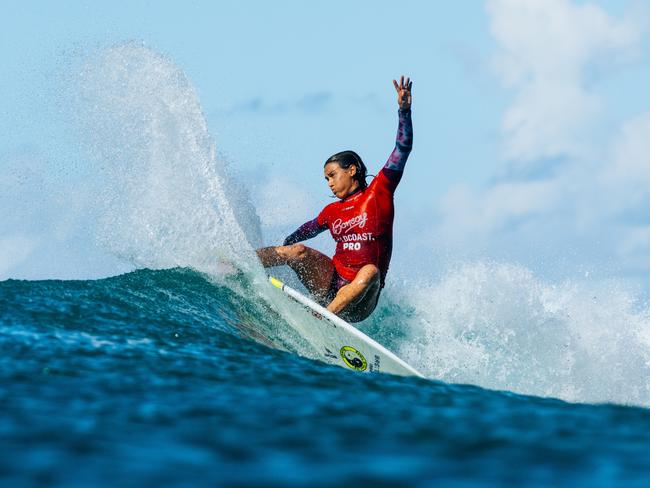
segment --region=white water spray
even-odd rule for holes
[[[219,261],[235,262],[240,267],[251,262],[252,245],[259,243],[259,226],[256,215],[240,187],[231,180],[219,160],[195,91],[181,70],[164,57],[139,44],[129,43],[105,49],[87,63],[80,76],[79,120],[82,136],[89,147],[100,189],[96,204],[100,216],[97,233],[100,243],[113,253],[139,267],[161,268],[187,266],[209,273],[219,272]]]
[[[93,211],[98,214],[97,235],[101,246],[137,267],[159,268],[190,267],[209,274],[217,280],[229,267],[222,264],[232,264],[244,271],[255,287],[256,296],[251,296],[251,290],[236,281],[225,281],[237,292],[247,297],[260,314],[274,314],[257,299],[273,305],[272,309],[299,330],[304,324],[305,312],[271,289],[253,251],[261,242],[259,219],[244,188],[230,178],[223,162],[219,160],[195,91],[181,70],[162,56],[138,44],[129,43],[107,49],[90,59],[81,74],[81,88],[79,100],[79,125],[89,148],[94,171],[90,172],[99,190]],[[277,336],[282,344],[306,356],[313,356],[311,349],[294,329],[281,327],[276,331],[261,331],[259,322],[238,325],[262,342],[267,344],[262,335]]]
[[[400,344],[401,353],[430,377],[453,383],[469,383],[489,388],[584,402],[609,402],[650,405],[650,309],[636,310],[636,296],[621,283],[566,282],[561,284],[550,284],[540,281],[527,269],[510,264],[478,263],[465,265],[446,274],[437,284],[412,290],[407,301],[413,308],[403,326],[408,332],[408,338]]]

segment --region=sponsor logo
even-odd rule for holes
[[[351,242],[347,243],[343,243],[342,248],[344,250],[360,250],[361,248],[361,243],[359,242]]]
[[[372,235],[372,233],[354,233],[356,234],[351,234],[343,235],[340,239],[341,242],[346,242],[367,241],[371,241],[373,240]]]
[[[367,368],[367,362],[363,355],[356,349],[351,346],[343,346],[340,351],[341,356],[345,364],[352,369],[359,371],[365,371]]]
[[[363,233],[347,234],[340,237],[338,241],[342,243],[342,250],[360,250],[362,246],[362,242],[372,241],[373,237],[372,233]]]
[[[332,227],[332,234],[339,234],[341,233],[357,227],[361,229],[364,228],[367,222],[368,218],[367,212],[364,213],[351,218],[345,221],[338,219],[333,222]]]

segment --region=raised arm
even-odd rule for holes
[[[319,226],[317,217],[312,220],[307,222],[302,225],[295,231],[285,239],[283,245],[287,246],[293,244],[315,237],[326,229],[327,229],[327,226]]]
[[[413,140],[413,132],[411,116],[411,108],[412,96],[411,92],[412,82],[409,78],[405,78],[402,76],[399,83],[393,79],[394,86],[397,92],[399,109],[399,123],[396,140],[396,144],[394,149],[387,161],[383,169],[387,177],[393,182],[397,184],[401,178],[407,160],[412,148]]]

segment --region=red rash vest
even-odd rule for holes
[[[360,191],[345,199],[328,205],[317,217],[319,227],[327,227],[337,244],[333,260],[334,266],[341,277],[350,282],[355,278],[357,273],[364,265],[373,264],[379,268],[383,285],[390,261],[392,249],[392,231],[394,214],[393,197],[395,186],[382,171],[365,190]]]
[[[344,199],[327,205],[315,219],[304,224],[283,242],[286,246],[315,236],[326,229],[330,230],[332,236],[337,243],[333,261],[337,273],[348,282],[352,281],[363,266],[369,264],[375,264],[380,271],[381,285],[383,287],[388,270],[392,251],[392,234],[394,214],[393,195],[401,179],[405,164],[412,147],[412,127],[410,110],[404,111],[400,110],[396,146],[384,167],[367,188],[360,190]]]

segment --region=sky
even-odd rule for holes
[[[86,55],[126,41],[139,41],[180,67],[193,85],[220,157],[251,192],[267,245],[277,242],[331,201],[321,168],[329,155],[348,148],[359,152],[372,174],[383,165],[394,145],[397,117],[392,79],[404,73],[413,79],[414,148],[396,196],[395,247],[392,270],[398,276],[434,277],[456,261],[493,260],[518,263],[551,280],[578,276],[619,277],[650,285],[650,62],[650,3],[638,1],[490,0],[458,2],[410,2],[402,5],[387,1],[272,2],[252,1],[230,2],[30,2],[5,6],[0,23],[0,175],[7,186],[0,193],[5,215],[0,220],[0,278],[79,277],[89,272],[64,266],[59,248],[41,242],[70,242],[75,233],[65,217],[49,215],[46,195],[47,181],[69,156],[74,134],[61,135],[61,121],[55,107],[64,73]],[[331,253],[331,239],[322,234],[314,246]]]

